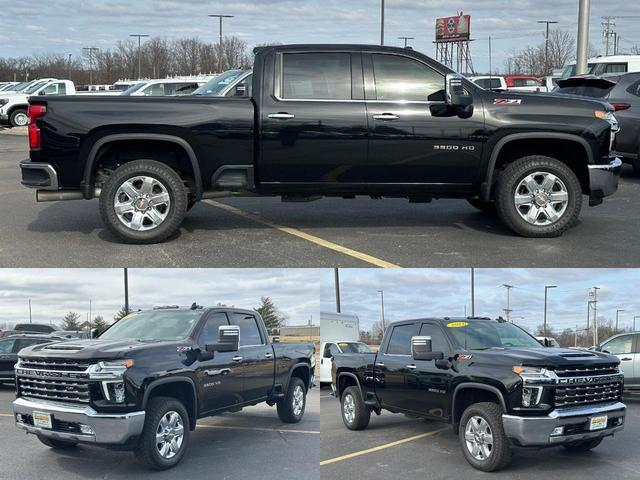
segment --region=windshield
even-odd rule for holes
[[[38,82],[34,84],[26,90],[24,92],[25,94],[29,94],[33,93],[48,82],[44,81],[41,81],[43,82]]]
[[[576,74],[576,64],[566,65],[560,78],[564,79],[575,76]],[[591,73],[593,69],[596,64],[592,63],[588,63],[588,72]]]
[[[194,91],[194,95],[218,96],[223,90],[245,72],[242,70],[230,70],[225,72],[211,80]]]
[[[147,312],[133,313],[121,319],[101,335],[99,339],[118,340],[139,340],[168,341],[185,339],[202,314],[202,311],[194,310],[156,310]]]
[[[373,353],[372,349],[367,345],[363,343],[357,342],[341,342],[337,344],[343,353]]]
[[[462,321],[453,321],[445,324],[449,332],[456,340],[460,347],[471,350],[482,350],[492,348],[522,347],[531,348],[542,348],[542,345],[533,337],[520,328],[510,323],[502,323],[486,321],[474,321],[470,322]]]
[[[123,91],[121,94],[122,95],[128,96],[144,87],[146,84],[145,82],[141,82],[134,85]]]

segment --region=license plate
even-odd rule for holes
[[[599,416],[597,417],[592,417],[590,420],[590,431],[603,429],[607,427],[608,417],[606,416]]]
[[[34,426],[43,428],[52,429],[52,421],[51,414],[47,413],[33,411],[33,420]]]

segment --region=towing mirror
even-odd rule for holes
[[[445,84],[445,103],[450,106],[455,107],[467,107],[473,104],[473,96],[463,87],[463,77],[458,74],[450,74],[452,73],[446,75]]]
[[[207,344],[205,347],[207,352],[234,352],[239,350],[240,329],[239,326],[232,325],[230,326],[220,326],[218,329],[218,342],[211,344]]]
[[[431,337],[427,336],[415,336],[411,338],[411,346],[412,358],[415,360],[441,360],[445,357],[443,352],[432,352],[432,342]]]

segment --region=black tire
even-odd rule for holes
[[[306,406],[306,388],[302,379],[298,377],[292,377],[289,382],[287,391],[284,397],[277,401],[277,412],[280,420],[286,423],[298,423],[303,417]],[[300,391],[301,388],[302,397],[297,400],[302,402],[301,409],[298,409],[294,401],[295,395],[299,395]]]
[[[545,156],[528,156],[519,159],[510,164],[499,173],[496,189],[496,206],[499,217],[509,228],[521,236],[533,238],[544,238],[559,237],[576,223],[582,207],[582,190],[581,185],[576,175],[567,165],[556,159]],[[553,174],[564,184],[568,196],[566,208],[556,221],[547,225],[535,225],[526,221],[519,213],[516,207],[514,196],[520,183],[526,176],[536,172],[543,172]]]
[[[187,197],[187,191],[181,178],[173,169],[159,162],[152,160],[137,160],[125,164],[116,170],[106,181],[101,192],[99,202],[101,217],[109,231],[122,241],[134,244],[149,244],[162,242],[177,231],[185,216],[188,202]],[[140,231],[130,228],[119,219],[115,211],[114,205],[115,197],[119,188],[127,180],[139,176],[147,176],[159,181],[166,189],[169,195],[170,205],[168,212],[163,222],[151,229]]]
[[[476,469],[487,472],[495,471],[506,467],[511,461],[512,453],[510,448],[508,439],[504,432],[502,421],[502,409],[498,404],[487,402],[473,404],[466,409],[461,417],[459,431],[458,433],[462,451],[467,461]],[[492,447],[488,456],[484,459],[477,459],[472,455],[467,446],[465,436],[467,424],[474,417],[478,417],[484,420],[489,426],[493,440]]]
[[[27,109],[22,108],[18,108],[14,110],[13,110],[9,117],[9,124],[11,127],[15,127],[26,126],[27,124],[28,123],[20,124],[19,124],[17,119],[21,116],[23,115],[27,116]]]
[[[364,402],[359,386],[349,386],[343,391],[341,399],[341,415],[345,426],[351,430],[362,430],[366,428],[370,421],[371,411]],[[347,411],[344,409],[349,409],[352,408],[353,418],[348,420]],[[350,403],[350,398],[353,403]]]
[[[61,450],[66,450],[71,449],[77,447],[77,442],[55,439],[39,435],[36,435],[40,442],[49,447],[54,449]]]
[[[565,449],[571,452],[585,452],[590,450],[598,446],[603,441],[603,437],[596,438],[587,440],[580,442],[563,445]]]
[[[147,407],[143,431],[140,437],[138,445],[134,450],[134,454],[139,461],[150,468],[157,470],[165,470],[173,467],[178,464],[184,455],[188,447],[190,430],[189,417],[186,409],[182,403],[175,398],[167,397],[155,397],[150,400]],[[172,458],[166,458],[162,456],[158,450],[156,442],[156,433],[159,426],[160,422],[166,414],[173,411],[177,413],[180,417],[183,425],[183,439],[178,451]]]
[[[477,198],[467,198],[468,203],[475,208],[480,211],[487,214],[496,214],[496,206],[494,201],[485,202]]]

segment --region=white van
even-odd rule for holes
[[[612,56],[601,56],[588,59],[588,74],[595,75],[630,73],[640,72],[640,55],[616,55]],[[565,79],[576,75],[576,62],[574,61],[569,63],[564,67],[561,78]]]

